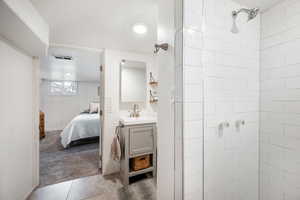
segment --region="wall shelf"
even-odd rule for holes
[[[150,100],[149,101],[152,105],[153,103],[157,103],[158,102],[158,97],[156,95],[153,95],[153,93],[152,90],[150,90]],[[156,93],[155,94],[156,94]]]
[[[157,82],[153,76],[152,72],[150,72],[149,83],[149,85],[153,86],[151,87],[156,87],[158,84],[158,80]]]
[[[155,87],[159,84],[158,83],[157,81],[152,81],[154,82],[149,82],[149,85],[153,86],[151,87]]]
[[[149,101],[152,105],[153,104],[158,102],[158,99],[154,99]]]

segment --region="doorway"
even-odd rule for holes
[[[174,117],[180,115],[179,111],[178,102],[174,101],[177,90],[176,84],[174,55],[175,53],[175,10],[168,7],[175,7],[175,2],[172,0],[154,3],[154,17],[155,23],[154,40],[148,43],[141,42],[146,36],[139,35],[133,25],[148,25],[150,35],[151,24],[137,22],[131,23],[120,20],[129,26],[120,31],[109,32],[111,37],[104,42],[96,39],[99,38],[103,39],[98,31],[99,26],[93,26],[93,33],[97,31],[97,37],[93,37],[94,41],[79,36],[78,31],[74,30],[70,22],[67,30],[73,30],[69,35],[63,25],[56,27],[56,21],[52,19],[52,14],[56,13],[56,18],[59,18],[61,6],[56,12],[49,12],[51,9],[48,4],[36,1],[37,7],[44,12],[49,23],[53,23],[51,27],[55,30],[54,39],[60,38],[59,42],[64,41],[68,43],[81,44],[92,46],[102,44],[96,48],[103,48],[104,62],[98,66],[102,66],[104,80],[103,89],[101,83],[99,93],[103,94],[100,109],[104,113],[100,118],[104,121],[108,119],[112,119],[112,123],[108,123],[109,127],[104,123],[102,127],[101,135],[100,139],[103,145],[100,145],[103,152],[99,157],[98,162],[101,158],[101,164],[102,174],[88,177],[81,180],[75,180],[71,181],[73,186],[68,190],[68,193],[76,193],[82,190],[79,182],[84,182],[88,184],[82,188],[86,188],[92,183],[95,185],[106,183],[113,184],[117,183],[118,189],[114,191],[121,197],[125,194],[130,195],[132,190],[128,190],[122,184],[118,186],[118,181],[110,170],[118,169],[118,165],[112,165],[115,167],[107,167],[116,161],[110,159],[111,145],[113,140],[107,140],[104,134],[114,136],[115,132],[115,127],[119,126],[119,116],[114,113],[121,114],[113,105],[119,104],[119,98],[114,94],[119,93],[119,87],[111,82],[119,83],[119,76],[115,74],[115,70],[119,68],[120,64],[123,59],[133,61],[143,61],[143,59],[136,59],[136,54],[148,54],[153,60],[152,64],[157,66],[157,73],[153,74],[155,79],[159,82],[154,95],[152,103],[156,103],[157,111],[157,185],[152,195],[157,199],[181,199],[182,189],[182,165],[181,128],[176,125],[181,124],[180,118]],[[78,28],[78,24],[83,23],[86,25],[80,31],[81,35],[88,35],[87,29],[90,28],[88,23],[79,21],[85,16],[76,16],[78,20],[75,27]],[[160,44],[165,43],[169,43],[169,48],[160,50],[157,54],[153,54],[155,43]],[[73,5],[67,9],[79,6],[82,11],[77,15],[84,15],[85,3],[78,3],[78,5]],[[123,34],[124,41],[118,40],[111,40],[117,32]],[[97,189],[90,193],[95,196],[101,195]],[[112,12],[120,13],[120,9],[106,9]],[[125,45],[121,42],[127,41],[127,34],[131,34],[130,39]],[[135,16],[134,19],[140,21],[145,20],[145,18]],[[149,7],[144,4],[142,8],[149,11]],[[115,57],[116,53],[123,52],[121,56]],[[96,13],[105,13],[97,11],[98,12],[90,12],[89,16]],[[110,2],[105,2],[103,7],[110,5]],[[133,184],[128,187],[140,188]],[[147,96],[150,97],[150,93],[147,89]],[[141,9],[133,9],[141,13]],[[147,80],[151,74],[147,72]],[[61,34],[62,29],[67,32]],[[87,194],[80,198],[87,198]],[[175,130],[178,137],[175,139]],[[88,5],[89,9],[95,7]],[[66,34],[69,38],[63,38]],[[116,43],[122,43],[122,45],[116,45]],[[142,44],[142,46],[136,45],[137,43]],[[112,79],[107,79],[107,75]],[[132,5],[137,6],[133,2]]]
[[[101,150],[100,117],[100,95],[99,91],[100,83],[100,53],[81,49],[51,46],[47,56],[41,60],[40,86],[40,187],[54,184],[75,179],[99,174],[99,163]]]

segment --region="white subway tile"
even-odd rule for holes
[[[203,46],[203,35],[201,31],[195,30],[191,28],[185,28],[184,31],[184,45],[191,48],[201,49]]]
[[[203,137],[203,121],[201,120],[197,121],[185,121],[184,124],[184,139],[202,139]]]
[[[261,81],[260,85],[260,89],[263,90],[279,89],[283,89],[286,88],[286,81],[283,79],[278,79],[280,80],[276,79],[278,80],[267,80]]]
[[[202,158],[199,154],[204,145],[204,156],[205,194],[209,199],[252,200],[258,196],[258,149],[259,95],[259,16],[254,20],[248,23],[242,18],[237,19],[240,30],[240,34],[232,34],[230,30],[232,19],[229,14],[240,5],[232,1],[224,0],[204,0],[204,2],[195,0],[186,0],[185,5],[184,53],[184,76],[185,100],[190,102],[184,102],[184,126],[186,151],[185,164],[185,199],[199,199],[201,191],[203,178],[198,174],[195,166],[202,170]],[[235,122],[238,118],[246,120],[246,125],[237,133],[235,126]],[[231,126],[220,133],[217,126],[224,121],[229,121]],[[271,59],[263,61],[267,64],[271,63],[273,67],[279,64]],[[204,5],[204,25],[201,18],[202,14],[198,9]],[[204,88],[203,93],[197,92]],[[201,137],[205,136],[204,144]],[[286,59],[282,58],[283,65]],[[269,53],[271,58],[274,53]]]
[[[273,47],[272,47],[261,51],[261,68],[264,69],[280,67],[284,66],[286,64],[285,59],[286,61],[285,52],[285,47],[282,45],[278,45]]]
[[[203,68],[199,67],[195,67],[185,66],[183,71],[184,75],[183,74],[184,80],[184,84],[202,84],[203,82]]]
[[[203,118],[203,103],[201,102],[197,102],[199,103],[184,103],[184,120],[190,121],[193,120],[202,120]]]
[[[186,158],[193,157],[195,155],[202,155],[203,153],[203,142],[202,138],[200,139],[185,139],[184,142],[184,157]]]
[[[201,84],[187,84],[185,85],[184,86],[184,97],[183,101],[186,102],[202,102],[203,100],[203,85]]]
[[[185,53],[183,55],[184,59],[183,63],[185,64],[183,65],[197,66],[201,66],[202,64],[202,51],[198,49],[188,48],[190,47],[184,47],[184,51]]]
[[[203,12],[202,14],[203,6],[203,1],[201,0],[184,0],[184,10],[185,8],[184,17],[184,27],[200,30],[202,29],[202,21]]]
[[[271,166],[263,164],[262,163],[261,190],[261,196],[263,200],[284,200],[284,192],[283,185],[284,187],[283,180],[284,180],[283,177],[282,172],[278,168]]]
[[[289,89],[299,89],[300,87],[300,77],[298,78],[290,78],[286,79],[286,87]]]
[[[298,177],[300,176],[299,167],[300,169],[300,159],[299,155],[300,151],[295,151],[290,149],[286,149],[284,150],[283,151],[283,156],[282,169],[290,173],[292,173],[292,175],[290,174],[286,174],[286,181],[293,185],[299,188],[300,188],[300,181]],[[291,177],[294,176],[296,177]]]
[[[290,125],[291,124],[286,124],[284,130],[284,132],[285,136],[290,138],[291,139],[300,139],[300,126]]]

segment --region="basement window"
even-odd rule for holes
[[[68,96],[77,95],[78,91],[78,85],[76,81],[50,81],[49,84],[49,94],[52,95],[57,95]]]

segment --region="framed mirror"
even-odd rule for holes
[[[147,74],[146,63],[138,61],[123,60],[120,64],[120,101],[124,103],[136,102],[137,103],[142,102],[140,103],[146,102],[147,90]]]

